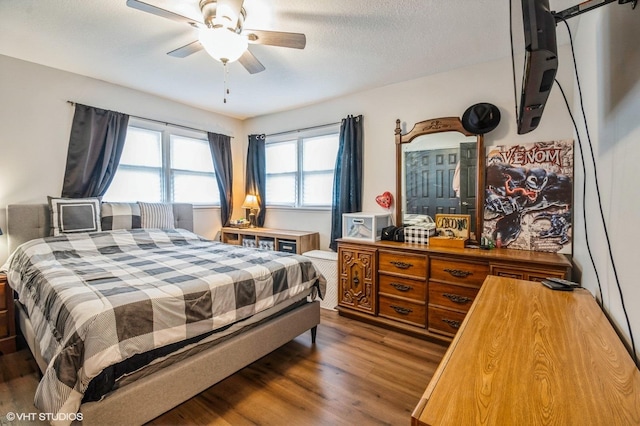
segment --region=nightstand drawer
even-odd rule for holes
[[[424,304],[420,304],[406,300],[379,295],[379,316],[386,317],[421,327],[425,328],[426,318],[426,307]]]
[[[428,329],[431,331],[451,336],[455,335],[460,327],[467,313],[462,313],[450,310],[437,308],[429,306],[428,315]]]
[[[395,296],[399,296],[408,298],[423,302],[425,302],[426,292],[426,284],[424,281],[420,281],[381,274],[379,276],[379,292]]]
[[[427,260],[426,256],[406,253],[386,251],[380,250],[378,263],[379,267],[379,271],[400,274],[426,280],[427,264]]]
[[[9,336],[9,332],[8,315],[7,317],[8,313],[5,309],[5,311],[0,311],[0,338],[8,337]]]
[[[9,290],[8,286],[4,281],[0,281],[0,310],[5,310],[8,308],[7,303],[7,293]]]
[[[479,290],[478,288],[461,286],[448,284],[443,284],[435,282],[429,282],[429,304],[452,309],[464,312],[467,312],[472,304]]]
[[[455,283],[474,285],[480,287],[489,273],[489,265],[487,264],[445,259],[431,258],[430,273],[430,279]]]

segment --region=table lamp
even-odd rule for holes
[[[247,194],[242,206],[243,209],[249,209],[250,211],[249,217],[250,227],[255,228],[256,226],[256,212],[260,207],[258,203],[257,197],[255,195]]]

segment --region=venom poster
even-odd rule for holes
[[[498,246],[526,250],[566,253],[572,253],[572,223],[574,148],[573,140],[559,140],[555,141],[528,143],[515,145],[493,146],[488,148],[486,171],[483,236],[493,239]]]

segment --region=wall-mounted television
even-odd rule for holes
[[[522,87],[518,118],[518,134],[525,134],[535,129],[539,124],[550,92],[553,85],[558,66],[556,34],[556,21],[550,9],[548,0],[522,0],[522,10],[525,44],[525,56]]]

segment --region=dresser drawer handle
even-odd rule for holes
[[[472,301],[474,299],[467,297],[453,294],[449,293],[443,293],[442,295],[448,299],[455,303],[461,304],[465,304]]]
[[[390,305],[390,307],[396,311],[398,313],[403,315],[407,315],[413,312],[413,310],[409,308],[399,306],[395,305]]]
[[[412,288],[414,287],[406,285],[398,283],[391,283],[389,284],[397,290],[402,292],[406,292],[414,289]]]
[[[390,263],[400,269],[408,269],[414,266],[413,264],[403,262],[399,261],[391,261]]]
[[[460,327],[461,323],[458,321],[453,320],[444,318],[446,319],[442,319],[442,321],[449,325],[451,327],[455,329],[457,329]]]
[[[444,271],[449,273],[450,274],[455,277],[461,278],[465,278],[468,276],[473,274],[472,272],[468,271],[461,270],[455,269],[444,269]]]

